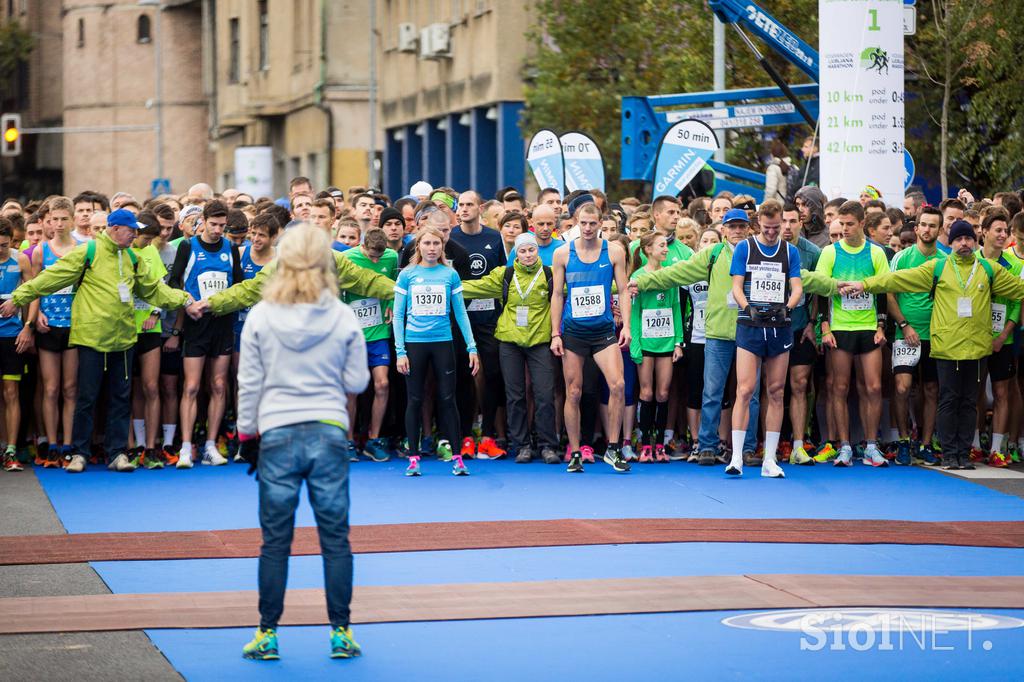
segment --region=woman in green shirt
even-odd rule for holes
[[[683,330],[678,287],[671,287],[667,289],[641,292],[635,297],[630,320],[632,336],[630,351],[633,361],[639,365],[639,423],[641,434],[640,462],[668,462],[669,458],[662,443],[668,418],[668,403],[674,363],[682,356]],[[636,279],[639,275],[653,273],[660,269],[668,253],[667,238],[659,233],[650,233],[642,237],[633,253],[631,279]],[[645,258],[646,264],[640,265]]]

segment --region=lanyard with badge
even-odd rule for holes
[[[123,270],[122,266],[123,250],[118,249],[118,267],[119,279],[117,287],[121,303],[131,303],[132,301],[128,285],[123,279]]]
[[[543,274],[543,265],[538,269],[530,283],[524,292],[517,277],[513,276],[513,281],[522,302],[526,302],[528,296],[534,287],[540,275]],[[519,328],[528,326],[528,316],[529,310],[528,306],[520,305],[516,307],[516,324]]]
[[[969,293],[969,288],[979,266],[979,262],[976,257],[969,276],[965,284],[955,262],[952,263],[954,273],[965,296],[958,297],[957,306],[957,314],[959,318],[972,318],[972,302]],[[949,257],[952,262],[953,257]]]

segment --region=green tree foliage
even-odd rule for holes
[[[11,20],[0,23],[0,93],[6,92],[12,78],[20,64],[26,60],[34,46],[34,37],[16,21]]]
[[[943,196],[949,196],[949,184],[967,186],[977,197],[1020,186],[1023,176],[1024,141],[1020,132],[1024,123],[1024,104],[1019,96],[1024,82],[1019,69],[1020,54],[1024,47],[1024,4],[998,0],[932,0],[918,3],[918,34],[907,41],[908,119],[912,127],[908,131],[908,146],[940,180]]]
[[[593,136],[604,153],[609,188],[612,193],[637,190],[633,183],[619,181],[620,133],[620,96],[649,95],[712,90],[712,37],[713,15],[704,0],[678,0],[671,2],[648,0],[537,0],[533,6],[535,21],[530,37],[537,51],[526,65],[526,104],[522,128],[525,137],[545,126],[560,132],[576,128]],[[771,84],[739,37],[731,31],[727,35],[727,88],[739,88]],[[770,11],[812,45],[817,42],[816,0],[781,0],[771,5]],[[756,167],[764,155],[760,136],[744,135],[729,141],[729,160]],[[791,83],[807,82],[808,78],[767,47],[763,52]],[[797,126],[800,135],[810,132],[806,127]]]

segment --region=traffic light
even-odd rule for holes
[[[2,143],[0,143],[0,156],[9,157],[17,156],[21,154],[21,118],[20,114],[14,113],[8,113],[0,116],[0,131],[2,131]]]

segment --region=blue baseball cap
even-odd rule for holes
[[[749,219],[746,211],[738,208],[732,208],[724,216],[722,220],[723,224],[736,221],[749,224]]]
[[[126,209],[119,209],[110,213],[107,218],[107,227],[127,226],[136,229],[147,227],[143,224],[138,222],[134,213]]]

